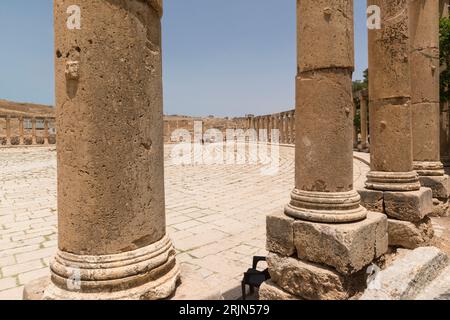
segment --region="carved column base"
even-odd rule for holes
[[[162,240],[149,246],[133,251],[114,255],[96,256],[82,256],[59,251],[50,266],[51,272],[51,282],[43,292],[42,299],[47,300],[157,300],[167,298],[175,292],[180,276],[179,267],[175,259],[176,253],[168,237],[164,237]],[[24,298],[27,298],[27,292],[37,292],[32,288],[26,288]]]
[[[306,221],[326,223],[345,223],[363,220],[367,217],[367,210],[360,205],[360,195],[355,191],[337,193],[315,192],[311,192],[295,189],[291,195],[291,203],[285,207],[285,213],[289,216]]]
[[[442,176],[445,174],[444,170],[444,166],[442,162],[439,161],[435,162],[428,162],[416,161],[412,164],[414,164],[414,169],[419,175],[420,176]]]
[[[414,191],[419,190],[421,186],[419,180],[418,174],[414,171],[408,172],[392,172],[370,171],[367,176],[366,188],[374,190],[387,191]]]

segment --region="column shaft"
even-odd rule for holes
[[[23,117],[19,117],[19,144],[22,145],[24,144],[24,119]]]
[[[391,1],[387,0],[369,0],[369,5],[378,5],[383,13],[382,26],[380,30],[369,30],[369,75],[371,143],[371,168],[366,185],[369,189],[397,191],[405,191],[418,190],[420,186],[417,173],[413,170],[411,92],[410,85],[410,50],[408,8],[408,0]]]
[[[6,116],[6,144],[7,146],[11,145],[11,120],[10,116]]]
[[[31,120],[32,122],[32,145],[36,145],[37,144],[37,140],[36,125],[37,119],[33,117]]]
[[[361,127],[361,145],[362,149],[367,149],[368,147],[368,109],[367,100],[363,93],[361,93],[360,96],[360,107]]]
[[[411,92],[413,131],[413,157],[415,170],[422,176],[440,176],[444,175],[443,165],[440,160],[440,121],[439,98],[439,0],[409,0],[409,7],[411,50]]]
[[[352,73],[354,68],[353,23],[353,1],[324,1],[300,0],[297,7],[298,23],[298,70],[296,90],[296,187],[292,194],[292,200],[286,209],[286,214],[304,220],[330,223],[355,221],[365,219],[367,211],[360,206],[360,197],[353,187],[353,128],[352,110],[353,106],[352,87]]]

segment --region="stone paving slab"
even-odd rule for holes
[[[288,203],[291,190],[294,185],[294,147],[280,147],[280,171],[272,176],[261,175],[261,165],[218,165],[176,166],[169,160],[172,146],[168,145],[165,152],[165,173],[167,228],[178,252],[178,260],[201,274],[205,280],[221,289],[227,299],[240,298],[240,282],[243,274],[251,265],[253,255],[266,255],[265,244],[265,218],[267,214],[281,210]],[[57,241],[56,182],[56,152],[54,147],[38,148],[2,148],[0,152],[0,299],[21,299],[24,284],[48,274],[48,261],[56,250]],[[368,166],[355,159],[354,185],[363,185]]]

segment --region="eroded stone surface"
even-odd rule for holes
[[[277,213],[267,216],[267,243],[266,247],[268,251],[280,254],[284,256],[291,256],[295,253],[293,225],[295,221],[294,219],[289,217],[281,211]]]
[[[343,300],[348,298],[360,289],[364,287],[365,283],[364,273],[360,273],[349,277],[346,277],[332,269],[315,264],[299,260],[295,258],[284,257],[271,253],[268,257],[268,263],[272,281],[285,291],[308,300]]]
[[[378,257],[385,253],[388,247],[387,234],[387,217],[383,214],[373,212],[369,212],[368,217],[364,221],[348,224],[335,224],[337,225],[313,223],[302,221],[296,221],[294,224],[294,241],[299,259],[327,265],[332,267],[344,274],[351,274],[360,271]]]
[[[432,193],[431,189],[427,188],[421,188],[420,190],[407,192],[385,192],[384,196],[385,212],[389,217],[401,220],[414,222],[422,220],[426,216],[432,213],[433,210]]]
[[[293,295],[283,290],[272,281],[268,281],[264,282],[261,286],[259,290],[259,300],[266,301],[275,301],[280,300],[278,301],[295,300],[302,300],[301,298]]]
[[[367,209],[368,210],[374,212],[384,213],[384,195],[383,191],[371,190],[364,188],[364,189],[357,190],[361,196],[361,205]]]
[[[430,218],[426,217],[421,221],[417,222],[413,222],[390,219],[388,220],[389,246],[396,246],[410,249],[414,249],[418,247],[430,245],[432,240],[434,236],[434,232],[432,223]]]
[[[449,185],[449,177],[446,175],[442,176],[423,176],[419,177],[420,182],[423,187],[429,188],[432,190],[433,198],[442,199],[447,199],[449,195],[450,190]]]

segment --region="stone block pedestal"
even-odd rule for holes
[[[388,225],[387,217],[383,214],[373,212],[369,212],[366,219],[358,222],[341,224],[325,224],[293,219],[282,213],[268,216],[267,221],[267,248],[270,253],[268,259],[269,270],[272,278],[271,282],[267,283],[261,288],[260,295],[261,299],[283,300],[287,299],[326,300],[343,300],[348,299],[365,288],[366,274],[366,268],[376,259],[383,255],[388,249],[387,229]]]
[[[389,237],[389,246],[402,247],[410,249],[428,245],[431,241],[434,235],[433,229],[431,221],[428,217],[434,211],[432,191],[430,188],[421,188],[417,191],[392,192],[364,189],[359,191],[361,198],[362,205],[371,210],[375,210],[386,215],[389,219],[389,225],[388,229]]]
[[[433,202],[433,207],[432,216],[446,217],[450,215],[449,208],[450,181],[448,175],[444,175],[442,176],[423,176],[419,177],[420,182],[423,187],[430,188],[432,190]]]

